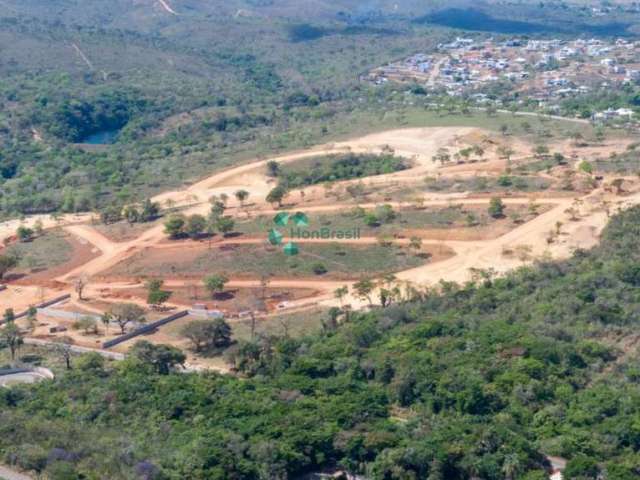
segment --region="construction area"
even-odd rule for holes
[[[631,157],[636,146],[619,132],[598,137],[583,123],[565,122],[565,126],[581,134],[543,143],[531,135],[506,134],[475,127],[415,128],[387,131],[269,159],[260,159],[214,174],[179,191],[166,192],[151,200],[183,215],[209,215],[212,198],[226,198],[225,214],[234,219],[233,233],[195,238],[170,238],[165,231],[165,218],[145,224],[118,223],[104,226],[93,215],[42,216],[0,224],[1,252],[20,249],[21,265],[6,274],[0,292],[0,312],[11,308],[28,337],[39,342],[53,342],[63,338],[78,348],[125,354],[137,338],[178,346],[188,353],[191,366],[223,368],[220,359],[203,358],[188,350],[188,342],[180,333],[183,327],[196,319],[224,317],[237,333],[288,326],[305,331],[308,318],[333,306],[364,308],[374,302],[381,287],[393,289],[399,297],[412,290],[436,286],[440,281],[467,282],[481,275],[497,275],[538,260],[565,258],[577,249],[594,247],[610,215],[640,201],[640,182]],[[268,173],[275,160],[282,170],[343,154],[392,155],[407,160],[407,168],[389,173],[290,189],[278,205],[266,200],[277,181]],[[290,255],[268,239],[276,214],[283,212],[304,212],[309,228],[358,234],[291,238],[294,229],[283,228],[283,243],[295,242],[297,255]],[[124,302],[142,307],[146,322],[122,326],[103,317],[113,306]],[[172,296],[160,306],[148,304],[148,280],[157,278]],[[225,275],[227,282],[213,295],[202,280],[211,274]],[[41,233],[28,243],[20,242],[15,233],[20,226],[35,228]],[[366,296],[356,286],[365,279],[374,286]],[[513,116],[513,124],[538,120]],[[241,189],[248,193],[240,201],[235,194]]]

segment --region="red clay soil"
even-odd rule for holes
[[[88,243],[81,243],[75,236],[69,235],[65,239],[72,247],[71,259],[63,264],[44,270],[27,274],[17,279],[6,282],[10,284],[29,286],[37,285],[52,288],[64,288],[65,285],[53,280],[99,256],[99,251],[94,252],[95,247]]]
[[[203,286],[194,284],[194,287],[175,287],[168,288],[172,293],[169,303],[187,308],[197,304],[203,304],[209,309],[217,309],[231,313],[235,313],[245,310],[254,310],[258,308],[257,301],[262,295],[261,288],[234,288],[228,289],[222,294],[216,298],[212,298],[207,292]],[[315,296],[320,293],[311,289],[285,289],[267,288],[265,294],[265,303],[269,311],[276,310],[279,303],[298,300]],[[145,300],[147,292],[144,288],[135,288],[114,290],[109,291],[109,298],[123,301],[132,300]]]

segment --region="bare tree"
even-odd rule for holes
[[[84,290],[88,283],[88,278],[86,275],[82,274],[74,281],[74,288],[75,290],[78,295],[78,299],[82,301],[84,300],[83,295]]]
[[[15,359],[15,355],[18,349],[23,343],[23,336],[18,326],[13,322],[9,322],[5,327],[0,330],[0,337],[4,342],[10,350],[11,358],[13,362]]]
[[[251,340],[253,341],[255,339],[256,323],[256,317],[253,311],[249,312],[251,322],[250,327]]]
[[[72,338],[67,336],[63,336],[55,340],[56,344],[55,346],[55,350],[61,357],[64,361],[67,369],[68,370],[72,369],[71,364],[72,346],[74,342]]]

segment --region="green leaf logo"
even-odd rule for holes
[[[297,227],[305,227],[309,226],[309,220],[306,214],[305,214],[301,212],[296,212],[291,218],[291,219]]]
[[[268,236],[268,240],[270,244],[275,246],[281,244],[283,240],[283,235],[279,231],[275,229],[271,229]]]
[[[298,212],[291,216],[288,212],[280,212],[274,216],[273,221],[276,226],[281,227],[287,227],[290,220],[298,227],[307,227],[309,224],[309,220],[306,214]],[[277,228],[270,228],[268,236],[268,240],[270,244],[275,246],[283,244],[283,235]],[[298,245],[292,242],[288,242],[283,248],[284,255],[293,256],[298,255],[299,251]]]
[[[289,242],[284,246],[283,250],[285,255],[291,256],[295,256],[299,253],[299,249],[297,245],[295,243]]]
[[[280,212],[274,217],[273,222],[277,225],[283,227],[287,226],[289,221],[289,213],[285,212]]]

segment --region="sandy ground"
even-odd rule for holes
[[[29,306],[37,304],[56,296],[59,292],[53,289],[37,286],[28,286],[8,285],[7,289],[0,292],[0,314],[7,308],[13,308],[16,313],[26,310]]]
[[[7,480],[31,480],[34,478],[27,475],[16,471],[4,466],[0,465],[0,479]]]
[[[59,226],[82,223],[90,221],[93,216],[90,214],[71,214],[69,215],[63,215],[57,218],[55,218],[49,215],[37,215],[31,216],[23,220],[12,220],[4,222],[0,222],[0,242],[2,242],[6,239],[15,236],[16,231],[19,226],[22,225],[33,228],[39,220],[45,229],[55,228]]]

